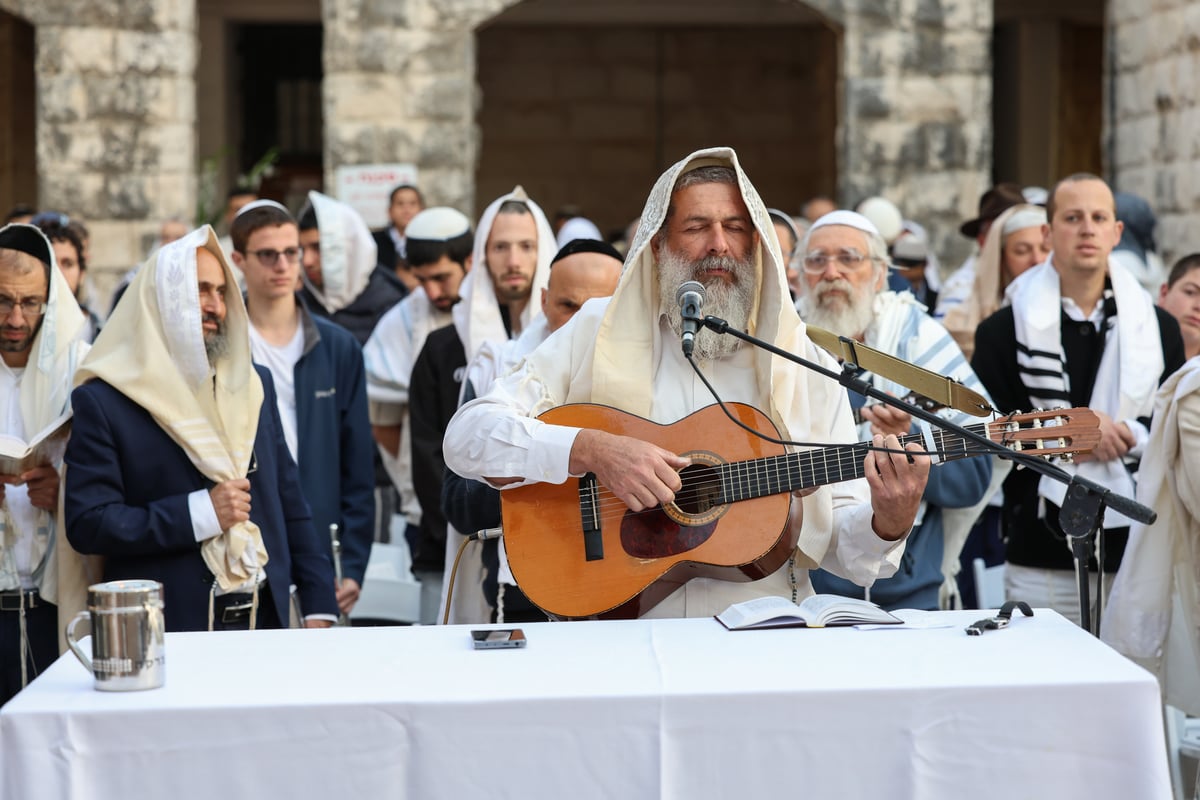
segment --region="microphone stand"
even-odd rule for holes
[[[1067,491],[1060,514],[1060,525],[1072,540],[1072,549],[1077,562],[1081,626],[1098,636],[1098,629],[1091,629],[1087,563],[1092,533],[1101,527],[1105,506],[1111,507],[1133,520],[1151,525],[1157,517],[1156,512],[1133,499],[1122,496],[1082,476],[1072,475],[1039,457],[1011,450],[985,436],[950,422],[934,413],[891,396],[856,376],[859,366],[847,361],[839,373],[730,326],[725,320],[711,316],[703,317],[685,315],[683,319],[693,321],[719,334],[727,334],[838,382],[845,388],[899,409],[930,424],[970,441],[994,456],[1010,460],[1067,485]]]

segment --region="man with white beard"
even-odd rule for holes
[[[672,502],[683,484],[678,473],[690,460],[647,441],[602,430],[549,424],[535,417],[563,403],[600,403],[666,426],[713,402],[711,394],[680,351],[681,314],[675,295],[680,283],[697,279],[707,288],[704,311],[813,361],[823,358],[807,338],[788,296],[784,268],[766,208],[728,147],[693,153],[661,175],[650,196],[615,295],[610,299],[593,299],[510,374],[498,380],[488,394],[461,407],[448,427],[443,448],[447,466],[462,476],[507,488],[538,482],[559,483],[588,472],[633,513]],[[749,598],[781,594],[797,601],[813,593],[806,572],[822,565],[864,586],[896,570],[929,471],[929,458],[911,453],[870,451],[862,462],[866,478],[812,488],[791,498],[790,531],[798,536],[783,565],[759,579],[742,583],[695,576],[639,615],[651,617],[707,616]],[[729,337],[702,329],[695,338],[694,360],[723,399],[762,408],[788,440],[848,443],[855,441],[850,411],[840,386]],[[899,450],[895,436],[876,436],[873,444]],[[695,447],[703,447],[711,431],[698,430]]]
[[[875,226],[863,216],[851,211],[834,211],[815,222],[802,242],[804,290],[799,307],[806,322],[959,381],[974,391],[983,393],[982,385],[948,332],[932,319],[911,293],[886,291],[887,249]],[[821,569],[810,575],[815,591],[864,598],[890,609],[913,608],[932,610],[950,605],[960,551],[976,514],[943,515],[943,509],[971,509],[983,505],[993,470],[989,458],[968,458],[939,464],[931,472],[897,575],[878,581],[867,590]],[[903,436],[918,432],[910,414],[883,404],[866,405],[866,397],[851,391],[850,401],[861,417],[860,439],[876,434]],[[858,377],[894,396],[906,395],[908,388],[864,371]],[[964,426],[972,421],[967,414],[946,409],[941,413],[948,421]]]

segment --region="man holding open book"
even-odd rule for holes
[[[18,442],[32,441],[60,426],[64,415],[69,415],[72,376],[88,345],[81,338],[86,320],[56,265],[50,241],[34,226],[12,224],[0,230],[0,433]],[[0,630],[0,706],[58,657],[57,572],[54,543],[62,451],[55,458],[35,459],[34,464],[18,472],[0,474]]]

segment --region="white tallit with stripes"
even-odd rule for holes
[[[1109,274],[1118,310],[1115,320],[1108,320],[1103,354],[1087,406],[1107,414],[1116,422],[1150,416],[1157,384],[1164,367],[1159,328],[1152,299],[1131,274],[1117,264],[1109,262]],[[1021,275],[1007,290],[1013,306],[1018,372],[1035,408],[1049,409],[1070,407],[1069,382],[1062,345],[1061,325],[1062,305],[1059,276],[1053,264],[1052,257]],[[1086,477],[1126,497],[1135,496],[1134,482],[1122,459],[1104,462],[1090,461],[1077,465],[1062,465],[1065,471]],[[1061,507],[1067,485],[1044,476],[1039,483],[1039,496]],[[1105,511],[1103,528],[1128,527],[1132,521],[1110,508]]]
[[[140,269],[76,374],[76,386],[99,377],[144,409],[184,452],[200,473],[215,483],[247,477],[264,396],[263,384],[252,366],[247,314],[230,266],[211,227],[205,226],[162,248]],[[256,585],[268,557],[257,524],[246,520],[203,542],[201,553],[222,593]],[[221,263],[227,283],[225,298],[228,353],[217,360],[215,370],[210,366],[203,338],[196,265],[198,248],[207,249]]]

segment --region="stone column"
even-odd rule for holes
[[[420,182],[430,204],[448,204],[468,212],[473,208],[479,134],[475,121],[476,101],[474,27],[517,0],[328,0],[322,5],[325,29],[323,98],[326,133],[324,160],[326,185],[333,188],[337,166],[381,162],[415,163]]]
[[[926,225],[946,271],[955,268],[972,246],[957,230],[962,221],[975,215],[979,196],[990,183],[991,149],[991,4],[972,0],[861,0],[849,5],[845,20],[843,69],[844,101],[840,134],[840,193],[842,202],[852,203],[872,194],[881,194],[896,203],[907,217]]]
[[[1115,93],[1106,124],[1114,187],[1143,196],[1158,214],[1158,246],[1168,267],[1181,256],[1200,250],[1200,157],[1200,107],[1196,101],[1200,85],[1200,4],[1186,0],[1109,0],[1111,47],[1114,70],[1108,91]]]
[[[118,3],[80,3],[69,0],[29,0],[21,13],[37,27],[38,112],[37,123],[39,186],[42,207],[81,216],[91,232],[91,281],[100,296],[99,311],[106,311],[107,290],[120,273],[142,260],[154,239],[161,218],[181,213],[190,218],[195,200],[195,82],[196,45],[194,0],[128,0]]]

